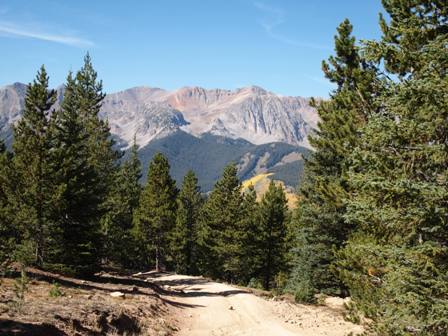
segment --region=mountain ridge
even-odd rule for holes
[[[169,125],[174,129],[181,129],[196,136],[207,133],[234,138],[241,138],[256,144],[260,144],[272,142],[282,142],[311,148],[306,137],[317,125],[317,116],[314,109],[310,107],[308,98],[285,96],[279,96],[260,87],[252,86],[234,90],[218,89],[206,89],[199,87],[184,87],[171,91],[145,86],[140,86],[107,95],[103,103],[102,113],[108,118],[112,127],[116,116],[127,115],[130,110],[135,112],[138,119],[149,103],[153,108],[166,109],[171,109],[171,112],[178,111],[187,123],[178,123],[171,120],[165,120],[164,127]],[[121,137],[129,143],[135,133],[140,146],[144,146],[155,137],[148,137],[146,132],[140,132],[138,126],[132,125],[132,120],[126,119],[130,122],[127,132],[121,132]]]
[[[284,142],[310,148],[307,137],[317,125],[317,115],[312,107],[310,107],[308,98],[277,95],[258,86],[251,86],[233,90],[221,89],[206,89],[195,86],[187,86],[171,91],[149,86],[139,86],[106,95],[100,112],[103,117],[108,119],[113,134],[118,136],[129,145],[136,134],[139,146],[144,146],[155,138],[176,130],[181,129],[196,136],[207,133],[234,138],[241,138],[256,144],[275,142]],[[0,88],[1,134],[7,132],[7,128],[20,117],[27,85],[17,82]],[[63,95],[63,85],[56,87],[59,104]]]
[[[283,181],[286,185],[295,187],[298,180],[298,172],[302,169],[303,157],[310,150],[306,139],[317,123],[317,114],[309,105],[309,98],[279,96],[260,87],[254,86],[233,90],[219,89],[206,89],[199,87],[184,87],[172,91],[146,86],[140,86],[106,95],[99,115],[108,120],[112,135],[121,149],[125,150],[129,148],[135,135],[140,148],[139,155],[143,162],[144,174],[148,163],[154,153],[160,151],[168,156],[172,165],[172,171],[178,183],[189,168],[195,170],[202,180],[201,185],[205,191],[210,190],[225,165],[232,161],[238,165],[240,179],[246,179],[260,173],[273,173],[275,178]],[[12,124],[18,120],[23,112],[26,84],[16,83],[0,88],[0,135],[9,146],[12,142]],[[63,97],[64,85],[56,87],[58,98],[54,108],[58,108]],[[200,163],[192,162],[191,157]],[[188,153],[188,157],[182,151]]]

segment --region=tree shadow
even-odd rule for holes
[[[87,290],[96,290],[108,292],[112,292],[119,291],[126,295],[144,295],[156,298],[170,305],[181,308],[191,308],[204,307],[199,305],[176,302],[168,299],[164,296],[174,296],[181,293],[175,290],[168,290],[163,288],[161,284],[147,281],[139,277],[135,277],[112,275],[105,273],[91,277],[87,280],[79,279],[48,272],[33,268],[27,268],[27,275],[31,278],[51,283],[57,283],[65,287],[76,288]],[[163,272],[149,272],[152,278],[156,278],[172,274]],[[13,271],[9,276],[16,277],[21,276],[18,271]],[[202,278],[197,278],[198,281],[206,282],[208,281]]]
[[[240,294],[249,294],[250,292],[245,290],[239,289],[235,289],[216,292],[204,291],[200,285],[204,285],[210,283],[211,281],[207,279],[200,277],[190,277],[178,279],[162,280],[157,280],[157,276],[153,283],[161,286],[165,291],[164,295],[183,297],[196,297],[207,296],[211,297],[216,296],[220,296],[225,297]],[[174,287],[178,288],[166,290],[166,285],[169,288]]]
[[[175,307],[183,309],[188,308],[199,308],[206,307],[203,305],[195,304],[191,304],[179,302],[167,299],[168,298],[162,298],[163,301],[168,304]]]
[[[21,336],[67,336],[68,334],[53,325],[45,323],[36,324],[17,321],[12,320],[0,319],[0,335]]]
[[[50,283],[57,283],[65,287],[76,288],[87,290],[96,290],[108,292],[112,292],[119,291],[125,294],[137,294],[150,296],[160,298],[158,293],[159,289],[157,285],[139,280],[135,282],[131,279],[123,277],[113,277],[97,276],[91,277],[87,280],[79,279],[48,272],[33,268],[27,268],[27,276],[34,279],[44,281]],[[19,273],[12,273],[12,276],[19,276]],[[122,286],[130,286],[127,288]]]
[[[182,292],[179,294],[177,294],[177,296],[184,297],[205,297],[203,296],[210,297],[216,297],[220,296],[223,297],[232,296],[240,294],[248,294],[249,292],[242,290],[229,290],[225,291],[217,292],[195,291],[187,292]]]
[[[77,288],[87,290],[96,290],[108,292],[112,292],[119,291],[126,295],[144,295],[154,297],[161,300],[167,304],[181,308],[193,308],[202,307],[204,306],[179,302],[168,299],[167,297],[181,297],[185,298],[192,297],[225,297],[240,294],[246,294],[251,292],[243,290],[229,290],[218,292],[203,291],[201,286],[211,282],[210,280],[200,277],[188,277],[177,279],[158,279],[173,273],[161,272],[153,272],[140,273],[129,276],[112,275],[107,273],[102,273],[89,278],[89,280],[79,279],[48,272],[33,268],[27,268],[27,275],[32,278],[50,283],[57,283],[66,287]],[[12,276],[19,276],[19,272],[15,272]]]
[[[179,286],[189,286],[202,285],[206,284],[210,282],[209,280],[202,278],[199,277],[195,278],[187,278],[181,279],[161,280],[155,280],[152,282],[160,286],[168,286],[172,287]]]

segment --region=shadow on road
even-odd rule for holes
[[[146,275],[151,282],[161,287],[165,291],[164,295],[179,297],[215,297],[220,296],[225,297],[240,294],[250,294],[250,292],[244,290],[236,289],[215,292],[207,291],[207,286],[201,287],[212,282],[210,280],[200,277],[190,277],[171,279],[158,279],[169,274],[164,273],[161,275],[154,273],[152,274]]]

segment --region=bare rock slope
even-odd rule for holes
[[[210,190],[226,164],[233,161],[238,165],[240,179],[247,179],[261,173],[275,173],[275,178],[294,188],[297,184],[298,177],[303,165],[302,157],[309,148],[307,137],[317,125],[317,115],[306,98],[280,96],[255,86],[232,90],[219,89],[209,90],[198,87],[186,87],[172,91],[147,87],[137,87],[106,95],[100,114],[104,118],[108,119],[112,134],[117,141],[117,145],[123,149],[129,148],[135,136],[140,147],[140,157],[143,163],[144,175],[149,161],[156,152],[163,152],[169,159],[172,164],[172,173],[179,182],[189,169],[193,169],[197,174],[204,192]],[[0,136],[9,146],[12,142],[12,125],[22,116],[27,85],[19,83],[0,88]],[[57,87],[58,98],[54,108],[58,107],[63,97],[64,87]]]
[[[308,99],[300,97],[288,97],[280,96],[255,86],[230,91],[221,89],[208,90],[198,87],[186,87],[173,91],[166,91],[158,88],[138,87],[107,95],[104,101],[101,114],[109,120],[112,133],[130,144],[135,134],[140,146],[144,146],[154,139],[162,137],[179,129],[196,136],[206,133],[233,138],[240,138],[255,144],[262,144],[274,142],[281,142],[308,147],[307,136],[316,126],[317,116]],[[23,110],[26,86],[20,82],[0,88],[0,134],[10,136],[11,125],[19,119]],[[58,87],[58,102],[62,99],[63,87]]]
[[[175,129],[179,129],[196,136],[208,133],[235,139],[240,138],[255,144],[263,144],[273,142],[281,142],[308,147],[307,136],[316,126],[317,116],[314,109],[309,106],[309,100],[301,97],[283,97],[258,87],[254,86],[231,91],[220,89],[208,90],[198,87],[186,87],[173,91],[166,91],[158,88],[140,87],[133,88],[107,96],[102,109],[104,116],[108,118],[115,134],[129,142],[136,133],[138,144],[144,146],[153,139]],[[162,123],[147,123],[148,127],[141,127],[142,122],[150,119],[153,114],[151,110],[164,118]]]

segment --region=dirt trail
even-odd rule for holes
[[[226,335],[287,336],[292,335],[311,336],[330,335],[339,336],[346,335],[352,332],[356,334],[362,331],[361,327],[350,323],[343,320],[340,307],[332,308],[320,306],[309,306],[292,304],[282,301],[267,300],[241,289],[224,284],[211,282],[201,277],[195,277],[176,275],[163,275],[147,279],[162,286],[166,291],[165,297],[179,304],[178,318],[179,322],[179,336],[217,336]]]

